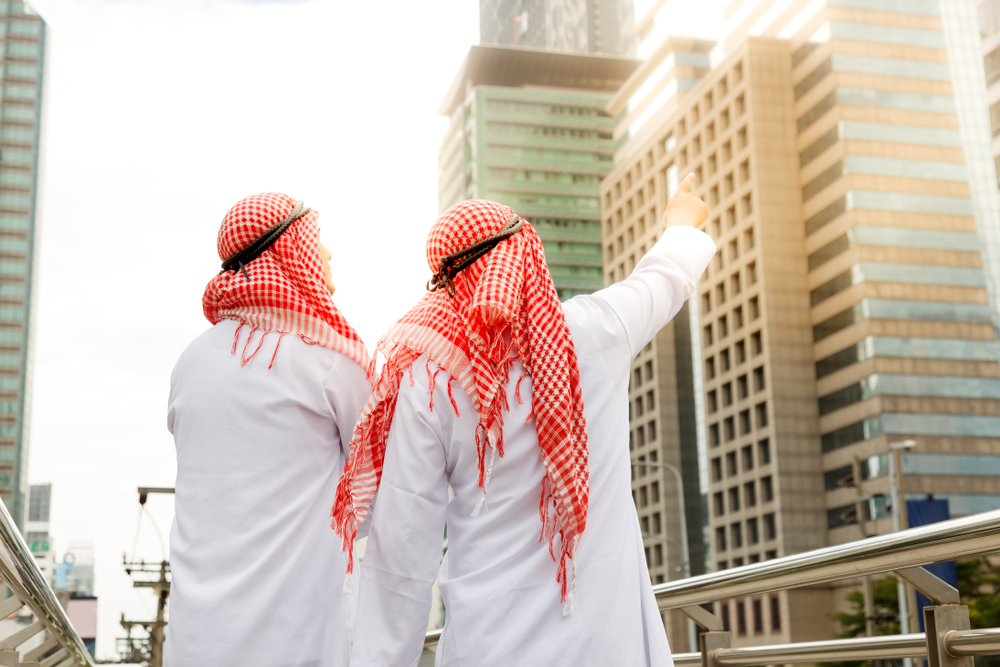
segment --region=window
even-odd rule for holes
[[[740,435],[745,435],[751,431],[750,415],[749,410],[744,410],[739,413],[740,427]]]
[[[730,532],[731,542],[734,549],[741,548],[743,544],[742,523],[732,523],[730,526]]]
[[[745,612],[745,604],[742,600],[736,603],[737,631],[739,635],[747,635],[747,630]]]
[[[735,330],[741,329],[744,323],[742,306],[738,306],[733,311],[733,325]],[[743,345],[742,341],[738,344],[743,351]],[[737,363],[741,363],[743,359],[739,359]],[[745,352],[743,357],[745,360]]]
[[[765,381],[764,370],[762,366],[757,368],[753,370],[754,386],[754,390],[759,392],[765,389]]]
[[[756,563],[760,562],[760,558],[759,554],[751,554],[748,558],[748,562],[751,563]]]
[[[752,250],[755,246],[755,237],[754,230],[752,227],[744,232],[744,246],[747,251]]]
[[[649,390],[646,395],[646,407],[647,411],[652,411],[655,409],[654,390]]]
[[[762,502],[769,502],[773,500],[773,485],[771,476],[767,476],[760,479]]]
[[[659,482],[653,482],[650,486],[651,496],[651,500],[654,504],[660,502]]]
[[[641,397],[635,400],[635,410],[636,416],[642,416],[644,411],[644,405]]]
[[[728,476],[735,476],[737,473],[737,461],[735,452],[730,452],[726,454],[726,468]]]
[[[716,303],[720,304],[724,303],[726,298],[725,287],[724,283],[719,283],[716,287]]]
[[[707,393],[707,410],[709,414],[715,413],[718,409],[717,396],[716,390],[713,390]]]
[[[770,605],[771,627],[772,632],[780,632],[781,628],[780,599],[777,595],[770,595]],[[776,558],[776,552],[774,556]]]
[[[735,439],[735,423],[733,417],[727,417],[724,421],[725,438],[727,442],[731,441]]]
[[[731,141],[726,141],[722,147],[723,161],[727,162],[731,159],[733,154]],[[724,122],[724,126],[728,128],[729,122],[729,116],[728,111],[725,111],[723,116]]]
[[[708,313],[711,309],[711,297],[710,292],[706,292],[702,295],[701,308],[702,312]]]
[[[721,611],[720,613],[722,618],[723,628],[724,632],[730,632],[730,621],[729,606],[728,602],[725,602],[720,605]],[[727,569],[726,562],[723,561],[719,563],[719,570],[723,570]]]
[[[732,394],[732,387],[731,383],[726,383],[721,387],[722,397],[722,403],[723,407],[727,407],[733,403]]]
[[[768,541],[776,540],[776,533],[775,514],[771,513],[763,516],[764,540]]]
[[[640,507],[644,507],[648,506],[648,490],[646,486],[642,486],[639,490]]]
[[[725,508],[724,510],[723,492],[717,492],[713,494],[713,507],[715,516],[720,516],[724,515]]]
[[[741,284],[739,272],[731,276],[730,283],[730,290],[731,294],[735,295],[741,293]]]
[[[754,545],[759,543],[759,539],[758,522],[756,518],[747,519],[747,540],[749,545]]]
[[[756,284],[757,280],[757,275],[756,262],[750,262],[746,268],[748,279],[748,284]]]
[[[721,351],[719,355],[721,368],[721,372],[725,372],[729,370],[731,365],[730,362],[730,354],[728,349],[726,349]]]
[[[722,317],[718,319],[718,330],[720,339],[725,338],[728,334],[728,329],[727,318],[724,314]]]
[[[718,481],[722,479],[722,468],[721,457],[716,457],[711,460],[712,481]]]
[[[647,569],[651,567],[652,564],[651,559],[651,551],[649,547],[645,547],[644,550],[646,563],[647,565]]]
[[[768,422],[766,402],[758,404],[755,408],[756,416],[756,425],[758,429],[766,427]]]
[[[743,215],[745,217],[750,216],[753,212],[753,203],[751,193],[747,193],[742,199],[742,203]]]
[[[759,465],[764,465],[769,464],[771,459],[770,454],[769,439],[764,439],[758,442],[758,459]]]
[[[713,379],[715,376],[715,364],[714,357],[710,357],[705,361],[706,369],[706,375],[708,379]]]
[[[732,487],[728,490],[729,504],[729,511],[734,512],[739,511],[740,508],[739,487]],[[734,546],[739,546],[736,542],[734,536]]]
[[[642,380],[641,375],[641,369],[637,368],[633,370],[633,387],[637,387],[641,385]]]
[[[654,561],[656,566],[663,566],[663,551],[662,544],[655,544],[654,547]],[[654,531],[654,534],[658,534],[658,533]]]
[[[736,384],[737,388],[737,396],[739,400],[745,399],[748,395],[748,384],[746,375],[742,375],[737,378]],[[740,361],[740,348],[738,345],[737,350],[737,360]]]
[[[726,214],[727,225],[730,229],[735,226],[737,222],[735,206],[732,206],[727,209]]]
[[[739,130],[737,134],[737,145],[740,150],[747,148],[748,140],[747,129],[745,126]]]
[[[720,198],[718,185],[711,187],[709,194],[709,205],[714,206],[718,205]]]
[[[652,515],[652,524],[653,534],[658,535],[662,534],[661,515],[658,511]],[[662,564],[662,560],[661,562],[657,564]]]
[[[744,499],[746,507],[756,507],[756,498],[755,485],[752,481],[744,484]],[[754,530],[756,535],[756,519],[754,519]],[[751,543],[756,544],[757,542],[755,538]]]
[[[709,173],[713,174],[717,171],[718,167],[718,160],[717,155],[718,154],[714,153],[709,156],[708,160],[709,168]],[[707,133],[709,137],[710,143],[714,138],[714,125],[710,125],[707,129]]]
[[[646,442],[644,429],[641,425],[636,429],[637,437],[637,445],[640,447],[644,446]],[[645,474],[645,469],[643,468],[640,474],[643,475]]]
[[[777,551],[775,550],[770,550],[765,552],[765,557],[767,560],[776,559],[777,557]]]
[[[648,360],[645,364],[645,378],[647,381],[653,379],[653,362]]]
[[[748,445],[741,448],[742,467],[744,471],[750,471],[754,468],[753,459],[752,447]]]
[[[705,346],[711,346],[713,343],[712,328],[711,324],[705,326],[703,330],[705,342]]]
[[[738,242],[734,238],[729,244],[729,253],[730,261],[735,261],[739,256]]]
[[[723,552],[727,550],[726,539],[726,533],[724,527],[716,527],[715,542],[715,547],[717,552]]]
[[[759,332],[754,332],[751,336],[751,347],[753,355],[758,355],[762,353],[762,341],[761,332],[757,331]]]
[[[763,613],[762,608],[762,603],[761,599],[757,598],[753,600],[753,617],[754,633],[759,634],[763,633],[764,629]]]
[[[656,424],[655,420],[651,421],[647,424],[647,431],[649,442],[655,442],[657,437],[657,431]]]
[[[720,439],[719,426],[717,422],[716,424],[710,425],[709,430],[709,434],[710,446],[715,447],[720,446]]]
[[[734,181],[734,177],[732,172],[731,172],[725,176],[724,181],[724,192],[727,197],[732,194],[735,188]]]
[[[740,179],[741,183],[745,183],[750,177],[749,159],[741,163],[739,168],[740,174]]]
[[[742,115],[745,111],[746,106],[745,103],[745,95],[741,94],[736,98],[735,103],[736,115]]]

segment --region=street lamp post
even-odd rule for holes
[[[901,441],[889,443],[890,454],[889,461],[890,492],[892,507],[892,519],[893,533],[901,530],[902,517],[904,510],[900,451],[911,451],[916,448],[917,444],[915,440],[910,439]],[[910,633],[908,594],[906,585],[903,580],[897,577],[897,591],[900,622],[900,633],[905,635]],[[913,667],[912,658],[904,658],[904,667]]]
[[[680,471],[670,463],[656,461],[644,462],[632,460],[631,466],[649,466],[653,468],[663,468],[669,470],[675,478],[677,485],[679,508],[681,516],[681,545],[680,550],[682,558],[682,565],[685,578],[689,578],[691,573],[686,511],[683,480]],[[689,648],[693,651],[697,650],[697,638],[693,621],[688,619]]]

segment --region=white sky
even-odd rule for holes
[[[448,123],[434,114],[469,46],[478,40],[478,3],[474,0],[366,2],[238,2],[219,0],[34,0],[33,5],[49,24],[50,49],[40,267],[29,480],[53,483],[52,533],[60,556],[71,541],[93,541],[99,602],[98,656],[114,657],[119,615],[152,617],[154,596],[133,589],[121,566],[121,555],[132,548],[138,510],[136,486],[174,485],[174,449],[164,421],[170,370],[183,347],[208,326],[201,313],[200,293],[218,269],[214,235],[226,210],[245,194],[275,190],[293,195],[319,211],[324,242],[332,251],[338,303],[371,347],[387,325],[420,297],[428,273],[422,251],[426,231],[436,216],[437,147]],[[144,520],[138,555],[158,561],[162,553],[150,524]],[[173,509],[169,497],[149,501],[166,540]]]

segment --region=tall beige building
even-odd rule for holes
[[[727,9],[726,55],[684,95],[661,111],[601,184],[606,283],[621,280],[661,233],[659,217],[680,176],[696,173],[695,191],[711,205],[708,229],[720,248],[689,305],[694,365],[688,381],[676,354],[677,324],[664,330],[635,362],[632,402],[645,398],[645,385],[692,386],[703,445],[711,568],[730,568],[890,530],[887,467],[888,443],[913,437],[919,446],[903,458],[906,496],[948,498],[953,516],[1000,507],[1000,364],[986,269],[990,217],[983,217],[981,157],[965,147],[968,129],[959,95],[965,85],[946,34],[955,16],[935,0],[851,0],[734,2]],[[843,605],[844,589],[813,588],[727,601],[715,606],[738,646],[830,638],[837,630],[826,614]],[[633,459],[678,460],[681,454],[667,442],[639,438],[647,418],[633,413]],[[670,508],[641,503],[666,476],[634,479],[640,520]],[[663,421],[678,399],[661,392],[657,408]],[[665,538],[677,538],[677,527],[664,519]],[[760,29],[765,17],[781,30]]]

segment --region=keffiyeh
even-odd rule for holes
[[[319,345],[344,354],[364,367],[369,365],[369,356],[363,342],[334,304],[324,279],[324,271],[319,249],[318,213],[310,210],[296,220],[257,258],[235,270],[225,270],[209,282],[203,296],[203,309],[206,317],[213,325],[224,319],[233,319],[263,333],[257,347],[258,351],[266,333],[299,335],[306,343]],[[225,217],[219,231],[217,245],[220,259],[225,260],[244,249],[290,215],[298,203],[289,196],[277,193],[262,193],[245,198],[232,207]],[[252,332],[242,355],[244,365],[256,352],[247,357]]]
[[[546,474],[541,491],[539,511],[542,524],[540,539],[548,539],[565,603],[573,585],[572,577],[567,577],[567,558],[574,560],[579,539],[585,529],[589,499],[588,447],[577,359],[556,290],[547,271],[542,242],[527,222],[520,231],[500,241],[491,251],[454,277],[454,296],[444,289],[429,292],[383,336],[377,347],[387,359],[354,432],[349,459],[339,485],[333,512],[333,524],[349,553],[360,523],[365,519],[380,482],[387,438],[403,374],[424,353],[438,368],[431,377],[431,402],[436,376],[444,370],[451,396],[451,380],[457,381],[471,398],[480,419],[474,436],[478,452],[479,484],[484,494],[473,515],[486,507],[486,492],[496,455],[503,456],[503,415],[508,406],[506,387],[513,358],[520,359],[533,384],[532,410]],[[516,218],[512,209],[492,201],[469,200],[450,208],[433,225],[427,241],[427,260],[432,272],[439,273],[443,259],[491,237]],[[559,536],[558,556],[555,551],[555,535]]]

